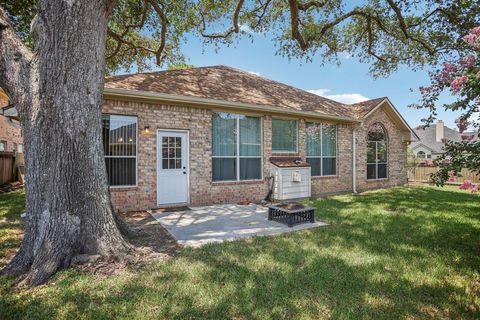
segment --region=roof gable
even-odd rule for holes
[[[418,144],[412,145],[411,150],[414,150],[420,147],[425,148],[423,149],[427,149],[432,152],[434,152],[436,151],[423,144],[419,142],[417,143]]]
[[[369,100],[351,105],[353,111],[359,119],[364,119],[368,117],[372,114],[377,110],[381,108],[394,123],[399,127],[406,131],[410,132],[412,136],[412,140],[418,140],[420,139],[416,133],[408,124],[395,107],[387,97],[383,97]]]

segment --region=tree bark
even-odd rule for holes
[[[101,0],[94,1],[72,0],[68,1],[50,0],[39,0],[37,6],[37,15],[32,24],[32,35],[36,52],[24,59],[29,62],[27,70],[23,70],[29,80],[26,98],[16,94],[14,88],[2,81],[7,76],[0,65],[0,84],[7,86],[7,91],[19,109],[22,122],[25,144],[26,209],[27,215],[25,235],[19,251],[9,264],[1,272],[5,274],[26,274],[25,283],[31,287],[43,283],[59,269],[67,266],[76,254],[98,254],[122,259],[129,251],[130,247],[117,228],[110,203],[101,138],[101,108],[104,74],[107,21],[113,5],[113,1]],[[0,32],[0,42],[4,42],[6,31],[5,26]]]

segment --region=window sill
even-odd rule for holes
[[[327,175],[325,176],[311,176],[312,181],[313,180],[322,179],[327,179],[331,178],[332,179],[339,178],[339,176],[337,175]]]
[[[138,188],[138,186],[109,186],[109,190],[114,191],[120,191],[137,190]]]
[[[263,179],[258,179],[256,180],[249,180],[229,181],[212,181],[211,185],[214,186],[219,186],[238,185],[243,185],[258,184],[262,184],[266,181]]]
[[[294,156],[299,156],[299,152],[272,152],[272,156],[287,156],[285,157],[291,156],[289,157]]]
[[[380,182],[387,181],[390,179],[388,178],[382,178],[380,179],[366,179],[367,182]]]

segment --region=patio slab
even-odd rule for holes
[[[249,238],[255,236],[275,235],[290,232],[329,225],[318,220],[314,223],[304,223],[295,225],[291,228],[284,224],[277,222],[267,220],[267,214],[268,208],[256,204],[244,205],[230,204],[228,205],[218,205],[197,207],[193,207],[188,210],[169,212],[151,212],[152,216],[158,221],[171,233],[180,244],[191,247],[198,247],[208,243],[217,242],[229,241],[241,238]]]

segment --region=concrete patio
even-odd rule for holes
[[[217,205],[211,206],[193,207],[189,210],[179,211],[160,212],[152,211],[152,216],[158,221],[175,237],[179,244],[190,247],[198,247],[208,243],[217,242],[230,241],[241,238],[248,238],[256,236],[276,235],[289,232],[325,226],[328,224],[318,221],[311,223],[304,223],[296,225],[291,228],[284,224],[267,219],[267,208],[263,206],[254,204],[244,205],[229,204],[227,205]]]

